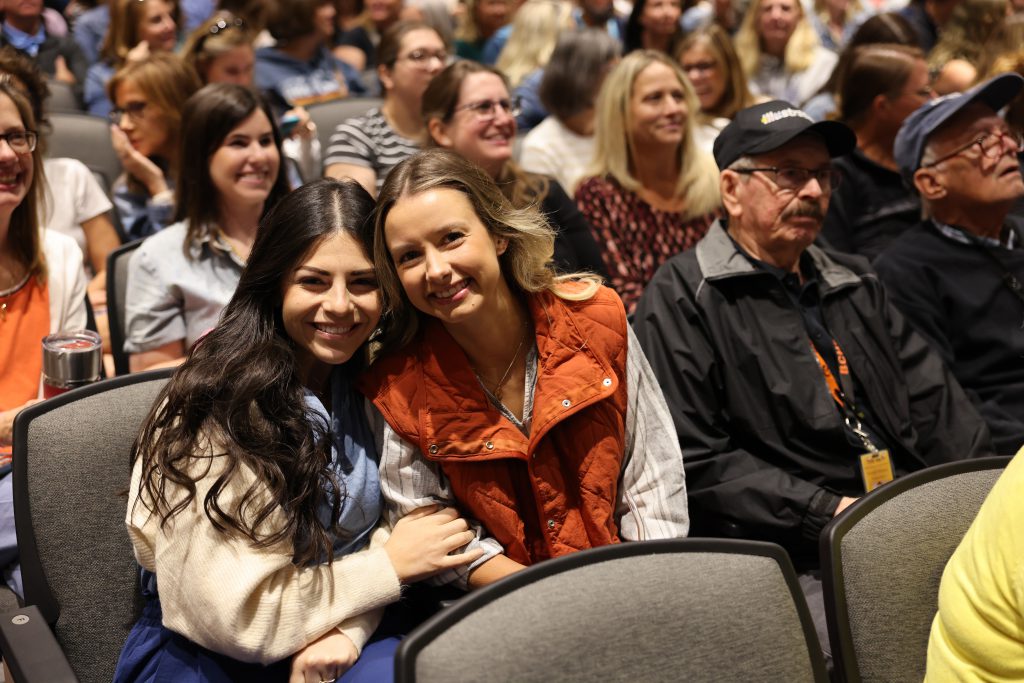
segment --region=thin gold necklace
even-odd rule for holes
[[[529,332],[528,325],[508,366],[492,392],[499,402],[503,402],[502,397],[502,391],[514,365],[519,356]],[[482,380],[481,374],[477,371],[477,375]]]

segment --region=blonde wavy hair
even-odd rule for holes
[[[786,46],[784,57],[784,66],[786,71],[791,73],[804,71],[811,66],[817,49],[821,45],[819,37],[807,17],[800,0],[793,0],[799,15],[796,26]],[[760,37],[757,31],[757,22],[761,13],[761,6],[764,0],[754,0],[748,9],[733,40],[734,45],[742,66],[748,78],[752,77],[759,68],[762,50]]]
[[[495,65],[497,69],[503,72],[513,88],[519,85],[524,77],[535,70],[547,64],[562,32],[572,26],[571,16],[572,5],[564,0],[529,0],[516,11],[512,24],[512,30],[507,42],[501,52]]]
[[[688,80],[677,63],[665,54],[655,50],[637,50],[626,56],[608,75],[597,98],[594,158],[588,176],[613,176],[623,188],[635,192],[641,189],[641,182],[633,175],[635,154],[631,132],[633,124],[631,102],[635,82],[641,72],[654,63],[663,64],[672,70],[683,89],[687,110],[684,138],[679,146],[679,173],[676,185],[676,196],[686,198],[684,218],[705,215],[719,207],[720,199],[717,167],[712,157],[698,148],[694,140],[694,122],[700,111],[699,102]]]
[[[598,277],[588,273],[557,275],[550,266],[554,248],[555,233],[541,213],[535,207],[515,208],[502,193],[494,181],[481,169],[453,151],[435,148],[422,151],[400,163],[388,176],[380,192],[374,218],[374,256],[383,302],[380,334],[377,338],[383,352],[404,346],[416,336],[422,314],[408,301],[386,243],[385,227],[390,212],[399,199],[437,189],[449,189],[461,193],[471,204],[476,215],[492,236],[504,238],[508,246],[499,258],[502,273],[513,290],[525,293],[548,291],[566,300],[579,301],[591,298],[602,283]],[[570,282],[579,283],[583,286],[565,286]]]

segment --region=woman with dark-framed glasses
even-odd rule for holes
[[[71,237],[52,230],[40,230],[40,211],[45,183],[41,149],[38,145],[37,125],[30,102],[10,78],[0,79],[0,183],[0,566],[8,586],[21,596],[21,578],[14,527],[10,472],[13,422],[17,413],[41,397],[42,355],[39,341],[48,334],[84,328],[86,321],[85,295],[87,282],[83,268],[82,251]]]
[[[193,69],[176,56],[168,53],[156,53],[142,60],[129,62],[110,79],[107,89],[115,108],[108,114],[111,124],[111,141],[125,172],[115,182],[112,189],[113,199],[124,232],[129,240],[141,239],[159,231],[171,222],[174,206],[173,178],[177,169],[182,105],[201,85]]]
[[[503,194],[517,210],[536,205],[555,231],[554,266],[562,272],[588,271],[605,277],[607,273],[589,225],[560,184],[546,176],[524,171],[512,159],[517,127],[515,118],[519,111],[519,102],[511,97],[507,81],[500,71],[465,59],[450,65],[433,79],[424,94],[422,109],[429,136],[428,145],[450,149],[481,168],[497,183]]]
[[[375,197],[390,169],[419,150],[427,133],[421,111],[423,95],[429,83],[447,64],[448,50],[442,38],[434,28],[423,22],[402,21],[386,30],[378,47],[376,68],[384,95],[383,105],[368,110],[363,116],[348,119],[337,127],[326,153],[325,176],[339,178],[352,177]]]
[[[593,227],[602,248],[612,287],[617,290],[631,313],[650,278],[665,260],[695,245],[706,232],[720,211],[717,168],[711,156],[697,147],[694,132],[700,102],[678,64],[662,52],[639,49],[622,60],[606,79],[597,100],[596,150],[589,177],[576,189],[577,206]]]

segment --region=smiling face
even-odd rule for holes
[[[218,202],[222,212],[237,207],[262,206],[271,191],[278,174],[280,159],[274,140],[272,125],[263,111],[257,109],[228,134],[209,160],[209,171],[211,180],[218,193]]]
[[[509,112],[500,107],[493,107],[489,115],[483,116],[465,106],[485,101],[509,101],[510,95],[504,82],[498,75],[488,72],[470,73],[463,79],[454,113],[447,122],[433,120],[429,131],[438,145],[451,149],[482,168],[493,177],[497,177],[511,156],[516,130],[516,122]]]
[[[381,314],[381,302],[378,285],[372,263],[357,240],[348,232],[338,231],[320,240],[291,273],[286,275],[283,282],[281,315],[285,332],[294,343],[301,376],[308,386],[321,380],[332,366],[345,363],[355,355],[376,327]]]
[[[118,84],[115,94],[115,107],[129,112],[122,115],[118,125],[124,131],[133,147],[146,157],[161,156],[167,158],[173,151],[171,147],[170,132],[164,115],[157,107],[150,103],[144,93],[131,80],[125,80]]]
[[[255,60],[254,49],[248,45],[241,45],[225,52],[215,57],[206,68],[205,79],[206,83],[231,83],[248,87],[252,85]]]
[[[384,228],[385,242],[405,294],[416,309],[440,320],[447,326],[469,324],[484,311],[492,311],[513,297],[501,272],[499,257],[507,247],[507,241],[493,236],[476,214],[469,199],[456,189],[440,188],[400,197],[394,204],[387,216]]]
[[[175,5],[165,0],[144,0],[143,12],[140,17],[137,32],[140,42],[144,40],[148,42],[151,50],[158,51],[171,51],[175,48],[177,41],[177,28],[174,18]]]
[[[652,62],[639,73],[634,81],[630,98],[630,136],[633,148],[639,151],[665,145],[678,146],[684,139],[688,113],[684,87],[672,69],[659,62]]]
[[[681,55],[680,61],[682,69],[689,79],[699,100],[702,110],[709,111],[719,105],[726,90],[726,81],[722,66],[709,48],[703,44],[695,44]]]
[[[0,142],[0,210],[8,217],[26,196],[33,179],[34,165],[32,153],[15,153],[7,142]],[[0,131],[7,133],[26,131],[21,115],[12,99],[4,94],[0,94]]]

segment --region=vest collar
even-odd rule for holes
[[[439,321],[432,319],[425,322],[419,349],[422,409],[419,414],[421,447],[425,454],[441,457],[482,458],[492,455],[518,453],[518,457],[528,457],[527,452],[557,422],[614,392],[622,378],[616,377],[609,364],[592,351],[569,305],[551,293],[543,292],[527,297],[528,308],[534,325],[538,356],[538,367],[531,433],[529,440],[491,404],[479,382],[465,353]]]

